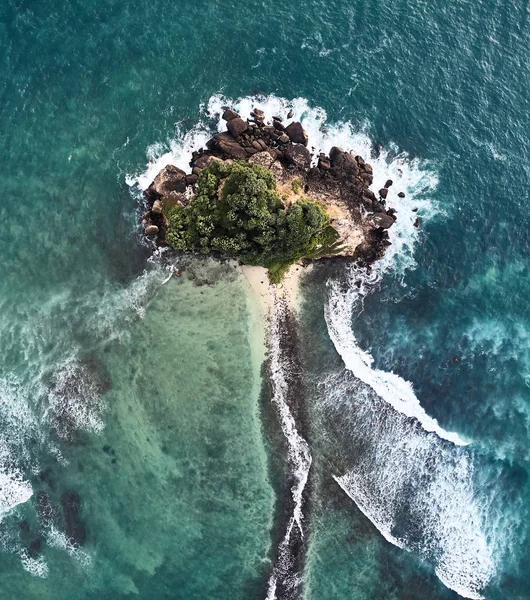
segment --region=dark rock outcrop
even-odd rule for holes
[[[239,117],[235,117],[237,118],[232,119],[227,122],[227,128],[230,134],[235,138],[236,138],[243,133],[248,130],[248,124],[244,120]]]
[[[206,144],[206,148],[193,152],[190,163],[192,174],[186,174],[176,167],[168,166],[160,172],[146,192],[146,203],[148,208],[143,218],[144,232],[154,238],[159,246],[164,244],[167,223],[164,210],[176,204],[187,206],[189,199],[186,189],[196,184],[200,173],[212,160],[247,160],[271,170],[279,182],[289,181],[293,176],[299,178],[305,193],[315,195],[325,202],[326,197],[340,202],[351,215],[352,220],[362,225],[366,236],[365,245],[354,252],[354,257],[370,263],[380,257],[389,243],[387,230],[395,221],[395,211],[387,211],[385,205],[388,189],[393,184],[392,180],[387,180],[384,187],[379,190],[378,197],[368,188],[373,182],[373,169],[361,156],[352,154],[339,147],[332,147],[328,155],[321,153],[316,166],[311,167],[312,156],[307,147],[308,137],[300,121],[283,123],[280,117],[274,116],[271,125],[265,125],[265,113],[260,108],[254,108],[249,121],[244,120],[238,113],[230,109],[225,110],[222,117],[227,123],[227,131],[215,134]],[[398,197],[404,197],[404,192],[399,192]],[[292,119],[292,112],[287,118]]]
[[[170,192],[184,192],[186,188],[186,174],[184,171],[173,165],[168,165],[161,170],[149,187],[149,190],[155,195],[159,197]]]
[[[306,147],[308,142],[308,137],[300,122],[293,122],[286,127],[285,130],[290,140],[294,143],[302,144]]]
[[[219,133],[210,140],[207,145],[210,150],[220,153],[221,157],[244,160],[248,158],[248,154],[245,150],[233,137],[230,133]]]
[[[240,118],[240,115],[236,112],[230,109],[226,109],[223,113],[222,118],[223,120],[228,121],[238,118]]]
[[[393,217],[383,212],[378,212],[373,215],[369,218],[369,222],[375,227],[373,228],[382,229],[387,229],[391,227],[395,222]]]

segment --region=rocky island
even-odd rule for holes
[[[171,164],[163,168],[145,192],[146,211],[143,215],[144,232],[159,246],[171,246],[179,250],[190,250],[227,256],[238,260],[243,264],[266,267],[271,282],[279,283],[290,265],[304,259],[314,260],[334,256],[345,256],[369,264],[381,257],[389,243],[387,231],[396,220],[395,210],[386,208],[385,201],[392,181],[388,180],[376,196],[369,186],[373,183],[372,167],[360,156],[356,156],[338,147],[332,147],[328,155],[321,153],[315,161],[308,147],[308,135],[299,121],[285,122],[278,116],[267,124],[262,110],[255,108],[247,121],[232,109],[226,109],[222,116],[227,125],[227,131],[216,134],[206,143],[206,147],[193,152],[189,174]]]
[[[301,351],[294,300],[300,268],[288,269],[293,264],[338,257],[358,262],[363,269],[370,270],[370,265],[382,256],[389,243],[388,229],[397,221],[395,211],[385,206],[391,179],[375,194],[370,188],[373,182],[372,167],[362,158],[335,146],[327,153],[314,154],[308,148],[308,136],[301,123],[274,116],[268,124],[263,111],[255,107],[247,120],[228,107],[222,115],[228,131],[217,133],[199,150],[192,153],[190,174],[171,164],[162,168],[145,191],[144,232],[156,247],[169,246],[182,251],[187,250],[237,259],[251,287],[263,305],[268,380],[270,402],[275,406],[279,425],[287,444],[285,487],[281,512],[285,521],[279,533],[268,583],[267,600],[287,600],[297,598],[305,560],[308,522],[303,510],[309,502],[312,457],[308,437],[308,424],[305,411],[305,385],[301,378]]]

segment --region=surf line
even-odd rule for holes
[[[288,451],[290,495],[285,513],[289,515],[284,535],[277,549],[275,560],[268,583],[266,600],[294,600],[300,597],[303,568],[306,527],[304,521],[303,508],[308,499],[307,486],[312,459],[309,445],[299,432],[295,415],[300,421],[301,405],[301,369],[298,363],[296,324],[294,316],[286,300],[276,293],[274,286],[269,286],[271,302],[268,336],[269,358],[269,373],[272,389],[272,403],[276,406],[282,431],[287,441]]]
[[[463,439],[455,432],[448,431],[441,427],[436,420],[426,413],[414,392],[412,384],[393,372],[382,371],[373,367],[374,359],[370,354],[359,347],[352,326],[354,309],[359,308],[365,297],[381,279],[383,273],[376,268],[368,269],[353,264],[347,273],[347,283],[346,288],[337,280],[329,280],[328,285],[330,292],[325,311],[325,318],[329,335],[346,368],[356,377],[372,388],[376,394],[395,409],[408,417],[416,419],[425,431],[434,433],[458,446],[465,446],[470,443]]]

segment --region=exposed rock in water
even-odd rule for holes
[[[173,165],[165,166],[156,177],[149,188],[150,192],[154,192],[158,196],[162,196],[170,192],[184,192],[186,188],[186,174],[184,171]]]
[[[383,229],[387,229],[391,227],[394,223],[394,218],[383,212],[379,212],[369,217],[369,222],[373,224],[375,228]]]
[[[386,199],[388,195],[388,188],[384,187],[386,188],[382,188],[379,190],[379,194],[382,199]]]
[[[285,131],[290,139],[294,143],[302,144],[306,147],[308,142],[308,137],[300,122],[293,122],[286,127]]]
[[[226,109],[223,113],[222,118],[223,120],[228,121],[238,118],[240,118],[240,115],[236,112],[230,109]]]
[[[392,186],[393,185],[393,181],[389,179],[390,180],[387,180],[384,186],[386,188],[388,188]]]
[[[398,195],[399,198],[405,198],[405,193],[403,192],[399,192]]]

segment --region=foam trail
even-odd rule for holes
[[[368,274],[363,268],[355,267],[350,270],[348,279],[349,289],[345,292],[341,291],[339,282],[335,281],[329,283],[330,291],[329,301],[325,309],[325,316],[329,334],[346,367],[358,378],[369,386],[395,409],[407,416],[416,419],[426,431],[434,432],[440,437],[459,445],[468,444],[457,433],[445,431],[436,420],[428,416],[414,393],[412,384],[394,373],[380,370],[373,368],[373,358],[369,353],[362,350],[358,345],[351,326],[354,309],[360,302],[373,274]],[[356,288],[355,281],[361,281],[361,288]]]
[[[270,356],[270,374],[273,391],[272,401],[278,409],[282,431],[288,443],[288,457],[292,470],[291,474],[294,480],[291,492],[293,507],[288,523],[285,535],[278,549],[277,562],[269,579],[266,600],[276,600],[279,582],[286,591],[281,598],[295,598],[302,577],[295,564],[301,559],[294,546],[304,538],[303,515],[304,492],[307,483],[312,460],[308,443],[298,432],[295,420],[288,404],[289,380],[291,367],[289,359],[281,349],[281,337],[285,330],[285,323],[288,316],[288,308],[285,301],[276,295],[272,285],[270,291],[273,300],[269,326],[268,345]]]

